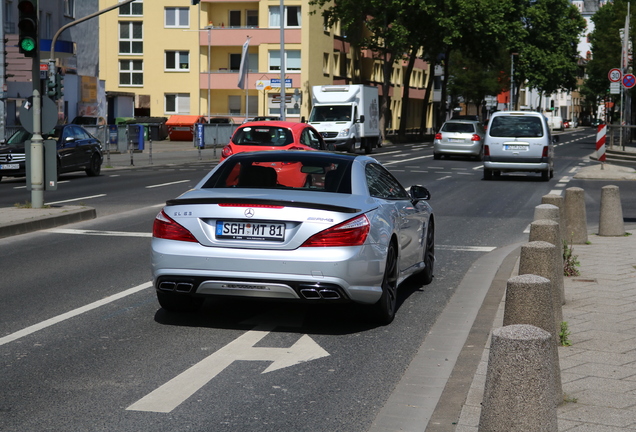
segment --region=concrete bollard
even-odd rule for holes
[[[532,325],[512,325],[493,330],[478,432],[558,432],[557,416],[556,391],[554,387],[552,351],[556,349],[548,332]]]
[[[559,221],[560,227],[561,239],[567,241],[565,228],[566,222],[564,198],[563,196],[554,194],[547,194],[542,197],[541,204],[550,204],[555,206],[559,208]]]
[[[556,267],[553,282],[555,284],[555,288],[559,293],[561,297],[561,305],[565,304],[564,275],[563,244],[561,243],[559,225],[556,221],[543,219],[544,220],[536,220],[531,223],[529,239],[530,242],[537,241],[544,241],[552,244],[556,246],[554,253],[554,264]]]
[[[554,281],[556,279],[555,274],[556,267],[554,261],[555,246],[550,243],[542,241],[532,241],[521,246],[520,260],[519,265],[519,275],[529,274],[541,276],[551,281],[551,288],[552,302],[555,324],[555,328],[560,328],[563,317],[561,295],[557,290]]]
[[[566,240],[568,244],[584,244],[588,242],[586,211],[585,204],[584,191],[582,188],[572,187],[565,190],[565,208],[566,230]]]
[[[551,281],[541,276],[527,274],[510,278],[507,282],[503,322],[503,326],[522,324],[533,325],[550,333],[555,347],[559,346],[559,335],[560,328],[555,327],[554,312],[552,304]],[[554,403],[559,404],[563,401],[563,395],[560,370],[560,364],[557,348],[553,352],[554,357],[552,363],[554,367],[553,374],[555,380],[554,384],[557,399]]]
[[[599,221],[599,236],[621,236],[625,235],[625,231],[620,196],[619,187],[614,185],[603,186],[601,190],[600,216]]]

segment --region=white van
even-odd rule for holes
[[[484,142],[484,155],[483,159],[484,171],[483,178],[488,181],[494,176],[498,176],[502,173],[521,171],[541,173],[542,181],[548,181],[553,175],[554,142],[558,142],[558,136],[552,137],[546,118],[541,113],[528,111],[503,111],[494,113],[490,118]]]

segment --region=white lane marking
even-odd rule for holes
[[[166,383],[128,407],[127,410],[136,411],[161,412],[166,413],[170,412],[190,397],[235,361],[269,361],[274,362],[261,373],[266,373],[305,362],[331,355],[321,347],[309,335],[304,335],[289,348],[254,347],[274,328],[264,328],[248,331],[222,348]]]
[[[496,249],[498,247],[494,247],[484,246],[483,247],[477,246],[463,246],[441,245],[435,245],[435,248],[441,250],[461,251],[482,252],[490,252]]]
[[[483,165],[478,166],[471,169],[475,170],[478,170],[483,168]]]
[[[563,177],[557,182],[562,183],[566,183],[570,181],[572,177],[566,176]]]
[[[453,177],[451,176],[445,176],[437,179],[438,180],[442,180],[447,179]]]
[[[434,156],[432,155],[428,155],[424,156],[421,156],[413,158],[400,160],[389,162],[383,163],[383,165],[391,165],[397,163],[402,163],[414,160],[417,160],[427,158],[431,158]]]
[[[154,185],[146,186],[146,188],[154,188],[166,186],[183,183],[191,181],[189,180],[181,180],[183,181],[178,181]]]
[[[107,231],[87,230],[56,228],[50,229],[44,230],[46,232],[62,234],[88,235],[105,236],[112,236],[135,237],[152,237],[152,233],[136,232]]]
[[[467,175],[472,176],[476,174],[472,173],[464,172],[459,172],[456,174],[461,175]]]
[[[574,167],[568,172],[570,173],[574,173],[578,171],[578,167]]]
[[[377,154],[378,156],[391,155],[389,154],[403,153],[402,151],[391,151],[389,152],[379,153]]]
[[[0,346],[29,335],[36,332],[64,321],[115,301],[153,286],[152,282],[147,282],[137,286],[89,304],[49,319],[41,322],[0,338]]]
[[[50,205],[59,204],[63,203],[80,201],[97,198],[106,196],[106,194],[99,194],[97,195],[89,196],[71,199],[53,202],[50,202],[44,204],[46,205]]]

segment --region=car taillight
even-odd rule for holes
[[[192,242],[198,242],[194,236],[184,227],[166,215],[163,209],[155,218],[153,226],[153,237],[172,240]]]
[[[490,156],[489,150],[489,146],[488,145],[484,145],[484,149],[483,147],[484,152],[484,156]]]
[[[549,154],[549,150],[548,146],[544,146],[543,148],[542,157],[547,158]]]
[[[350,246],[359,246],[364,243],[368,235],[370,228],[370,223],[365,214],[354,218],[320,232],[309,238],[301,247],[327,247]]]
[[[479,135],[475,134],[473,134],[471,140],[472,141],[480,141],[481,139],[481,137]]]
[[[224,147],[222,151],[222,157],[225,158],[226,158],[233,154],[233,152],[231,148],[232,147],[228,145]]]
[[[441,140],[442,139],[442,135],[441,133],[437,133],[435,136],[436,141],[437,140]]]

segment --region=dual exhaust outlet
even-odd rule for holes
[[[330,289],[322,289],[306,288],[300,290],[300,294],[301,293],[305,299],[312,300],[318,300],[322,299],[327,300],[337,300],[341,298],[340,294],[336,290]]]

